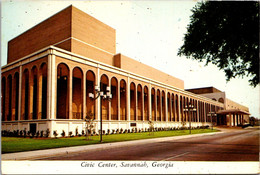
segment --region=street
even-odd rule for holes
[[[153,143],[139,144],[128,146],[117,147],[108,149],[104,147],[104,149],[63,155],[58,157],[51,157],[40,160],[140,160],[163,161],[259,161],[259,130],[255,128],[253,129],[249,129],[231,130],[231,131],[213,135],[208,135],[197,137],[175,140],[170,140],[161,142]]]

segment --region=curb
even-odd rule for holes
[[[128,141],[116,142],[109,143],[97,144],[81,146],[77,146],[60,148],[48,149],[44,150],[28,151],[24,152],[12,153],[2,154],[1,157],[2,160],[35,160],[49,157],[53,157],[57,156],[82,152],[85,152],[93,150],[100,150],[110,148],[114,148],[124,146],[130,146],[136,144],[143,144],[150,143],[161,142],[169,140],[177,140],[185,138],[190,138],[202,136],[207,135],[213,135],[223,133],[225,132],[221,131],[219,132],[208,133],[196,134],[180,136],[166,137],[157,138],[145,139]]]

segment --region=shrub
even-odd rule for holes
[[[63,129],[61,135],[63,137],[65,137],[65,131]]]
[[[34,137],[36,133],[35,132],[31,132],[31,138],[33,138]]]
[[[82,132],[82,136],[85,135],[85,131],[83,129]]]
[[[76,127],[75,132],[75,136],[79,135],[78,134],[78,127]]]
[[[70,137],[72,137],[72,131],[70,131],[69,134]]]
[[[40,134],[40,132],[38,130],[36,133],[36,138],[38,138]]]
[[[58,134],[57,132],[56,129],[54,132],[53,130],[53,135],[54,135],[56,139]]]
[[[21,138],[23,135],[23,131],[21,129],[19,135]]]
[[[114,134],[115,132],[115,130],[113,128],[111,134]]]
[[[43,129],[40,133],[40,137],[43,137],[44,133]]]
[[[49,128],[47,128],[46,133],[45,137],[46,135],[46,138],[49,137],[50,133]]]
[[[23,136],[26,137],[26,127],[23,131]]]

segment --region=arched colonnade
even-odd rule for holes
[[[147,84],[143,84],[133,80],[127,83],[127,78],[119,78],[115,76],[110,77],[104,73],[98,77],[94,70],[83,71],[81,67],[77,66],[70,68],[66,63],[60,62],[56,68],[56,114],[55,119],[83,119],[86,114],[90,111],[94,114],[96,121],[98,118],[96,114],[97,103],[87,95],[90,93],[95,93],[94,87],[99,84],[101,90],[105,90],[109,85],[112,95],[112,101],[104,100],[102,104],[102,119],[116,121],[142,121],[181,122],[189,122],[188,113],[183,110],[188,104],[192,104],[196,108],[196,112],[191,112],[191,122],[207,122],[211,120],[207,114],[211,111],[219,111],[219,107],[184,95],[180,93],[175,92],[162,88]],[[33,65],[31,69],[27,68],[22,71],[22,75],[17,71],[11,74],[6,74],[2,76],[2,121],[27,120],[34,120],[47,119],[47,68],[47,63],[43,62],[40,66]],[[21,94],[21,103],[19,106],[19,91]],[[21,80],[21,87],[18,86]]]

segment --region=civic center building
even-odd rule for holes
[[[22,130],[26,129],[33,132],[49,129],[52,137],[55,130],[60,135],[64,129],[66,136],[70,132],[85,130],[85,116],[90,112],[94,114],[95,121],[94,129],[97,133],[100,129],[99,121],[101,116],[103,121],[103,130],[124,129],[138,128],[143,130],[149,127],[148,120],[154,121],[154,127],[163,128],[188,126],[189,121],[188,112],[184,112],[185,105],[192,104],[197,110],[190,113],[192,127],[211,125],[209,112],[216,112],[217,116],[213,119],[215,124],[234,126],[241,125],[248,120],[248,108],[238,104],[226,98],[225,93],[211,87],[205,88],[184,90],[184,82],[179,79],[127,57],[120,53],[116,54],[116,34],[114,29],[72,6],[71,5],[8,42],[8,64],[2,67],[1,90],[1,104],[2,130]],[[97,97],[95,89],[99,89],[108,95],[112,94],[112,100],[98,98],[94,99],[89,96],[91,92]]]

